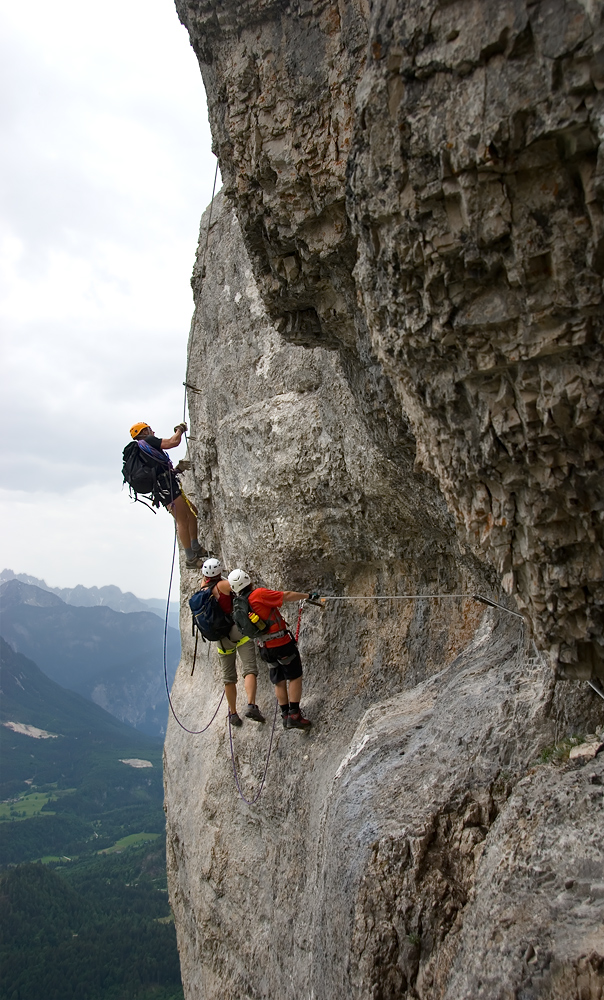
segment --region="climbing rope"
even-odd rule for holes
[[[231,759],[236,786],[239,797],[248,805],[252,805],[257,802],[263,790],[265,783],[270,759],[271,755],[277,716],[278,702],[275,698],[275,708],[268,750],[261,782],[257,792],[252,799],[248,799],[243,792],[237,771],[232,734],[232,728],[229,713],[228,722],[230,747]]]
[[[304,605],[304,601],[299,602],[299,606],[297,622],[295,640],[297,643],[298,641],[301,625],[302,616]]]
[[[210,204],[210,208],[208,224],[206,234],[206,239],[203,256],[201,273],[202,279],[205,278],[205,265],[208,247],[212,216],[214,198],[219,167],[219,162],[217,157],[212,194],[212,198]]]
[[[209,216],[202,262],[201,273],[202,281],[205,277],[206,269],[206,260],[208,248],[213,209],[219,166],[219,162],[217,157],[209,212]],[[199,394],[201,390],[190,384],[188,380],[188,363],[184,384],[183,423],[186,423],[187,397],[187,388]],[[186,431],[185,434],[185,441],[188,448],[188,441]]]
[[[167,639],[170,601],[174,570],[177,545],[177,532],[175,523],[175,528],[171,568],[164,626],[163,647],[163,659],[164,677],[166,692],[170,709],[175,720],[180,727],[186,732],[192,735],[199,735],[208,730],[216,717],[224,699],[225,695],[224,691],[213,715],[208,724],[203,728],[199,730],[192,730],[185,726],[178,717],[174,708],[170,692],[167,671]]]

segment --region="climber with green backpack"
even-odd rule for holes
[[[300,705],[302,690],[302,665],[296,642],[279,610],[284,602],[317,599],[318,593],[305,593],[290,591],[277,591],[261,587],[254,588],[246,571],[240,568],[229,573],[228,581],[234,594],[232,616],[242,634],[252,637],[259,648],[260,657],[270,665],[269,673],[280,708],[284,728],[308,731],[312,724],[301,712]]]
[[[202,565],[202,588],[190,598],[189,603],[193,616],[194,626],[205,640],[216,643],[229,712],[231,726],[239,727],[244,723],[237,712],[237,680],[236,657],[238,652],[244,680],[244,686],[248,701],[245,717],[264,724],[265,718],[256,703],[257,676],[258,672],[254,642],[239,630],[232,616],[233,596],[230,585],[222,576],[222,565],[220,560],[210,556]]]

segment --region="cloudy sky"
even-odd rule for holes
[[[115,584],[144,598],[165,596],[172,549],[172,519],[162,510],[155,516],[141,505],[131,505],[121,482],[121,454],[132,422],[147,419],[159,434],[169,435],[182,415],[186,346],[192,310],[190,279],[201,213],[210,201],[216,162],[211,150],[204,89],[195,57],[171,0],[104,0],[103,4],[84,4],[79,0],[28,0],[28,4],[0,0],[0,76],[2,80],[0,182],[0,319],[3,357],[0,567],[37,576],[56,586]]]

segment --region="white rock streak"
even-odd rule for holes
[[[41,739],[58,738],[59,734],[53,734],[31,725],[7,721],[1,724],[17,733],[37,739]]]

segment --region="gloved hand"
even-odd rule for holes
[[[183,422],[174,427],[174,432],[178,432],[176,431],[181,430],[184,432],[182,433],[187,432],[188,428],[187,423]]]
[[[310,593],[309,598],[311,600],[318,600],[320,596],[319,592],[318,591],[314,591]]]
[[[175,473],[183,473],[191,469],[191,461],[183,459],[180,459],[178,463],[174,468]]]

